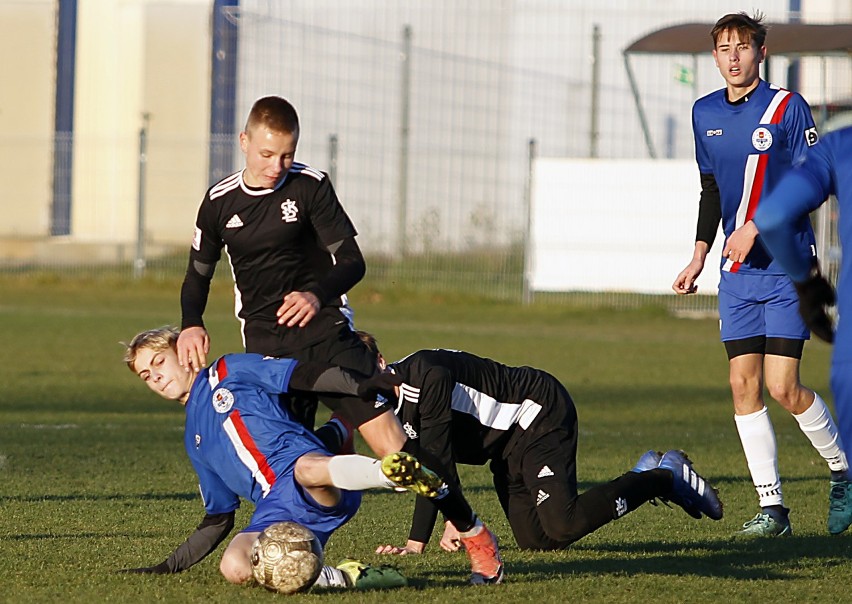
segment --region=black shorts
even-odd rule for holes
[[[490,466],[496,491],[519,547],[523,549],[554,549],[565,545],[549,536],[556,533],[553,527],[561,528],[565,521],[565,511],[570,509],[578,497],[576,472],[577,425],[576,420],[563,422],[558,428],[527,441],[521,440],[505,459],[493,459]]]
[[[805,340],[760,336],[756,336],[748,338],[724,341],[729,360],[741,355],[752,354],[773,355],[787,357],[801,360]]]
[[[322,362],[339,366],[368,376],[378,372],[377,357],[348,326],[344,326],[339,332],[332,337],[313,344],[289,356],[298,360]],[[304,425],[313,430],[317,405],[317,400],[322,401],[325,406],[342,416],[354,426],[359,426],[391,409],[387,403],[379,405],[373,402],[366,402],[356,397],[330,394],[320,394],[316,396],[311,395],[291,397],[288,407],[293,415]]]

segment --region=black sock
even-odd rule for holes
[[[476,517],[471,507],[464,497],[460,487],[445,479],[447,486],[447,493],[431,500],[444,517],[453,524],[456,529],[462,532],[472,529],[476,521]],[[409,439],[403,447],[403,451],[416,456],[423,465],[443,478],[448,474],[443,465],[437,457],[420,448],[417,442]]]

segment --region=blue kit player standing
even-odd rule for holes
[[[793,533],[782,493],[775,434],[763,398],[764,383],[771,396],[796,418],[800,428],[829,466],[832,481],[847,480],[848,462],[837,436],[837,428],[822,398],[799,382],[799,363],[809,332],[798,313],[796,292],[792,282],[764,247],[752,218],[763,198],[775,188],[781,177],[817,143],[818,137],[809,106],[799,94],[773,86],[759,78],[759,67],[766,57],[765,41],[767,29],[760,14],[753,18],[744,13],[724,15],[711,30],[714,60],[727,86],[696,101],[693,108],[693,131],[702,187],[693,259],[674,281],[673,290],[679,294],[693,293],[721,219],[726,240],[722,255],[718,298],[722,339],[727,352],[736,426],[762,510],[742,527],[741,535],[778,536]],[[807,218],[797,223],[796,246],[815,255],[814,236]],[[829,508],[829,524],[833,523],[834,507]]]
[[[835,300],[835,291],[819,270],[819,264],[797,244],[799,225],[832,194],[836,196],[839,206],[839,236],[842,247],[852,242],[852,127],[828,134],[808,155],[805,162],[785,176],[774,191],[761,205],[754,218],[768,249],[797,285],[801,315],[813,332],[824,340],[834,343],[831,372],[831,381],[840,436],[843,442],[852,442],[852,318],[852,252],[842,256],[837,295],[839,320],[835,334],[828,312]],[[829,519],[829,532],[836,534],[843,532],[852,524],[852,486],[848,480],[832,481],[830,504],[835,512]]]
[[[271,358],[253,354],[226,355],[196,374],[185,371],[178,361],[176,349],[177,329],[161,328],[139,333],[126,348],[125,362],[154,392],[167,399],[179,401],[186,408],[184,446],[197,474],[206,514],[202,524],[164,561],[153,567],[134,569],[128,572],[167,574],[186,570],[214,551],[234,526],[235,513],[242,497],[256,505],[249,524],[226,547],[219,569],[228,582],[239,584],[252,580],[250,557],[252,543],[267,526],[284,521],[294,521],[310,529],[324,546],[332,532],[348,521],[359,508],[362,489],[404,487],[426,497],[437,496],[443,482],[407,454],[391,454],[381,461],[358,455],[332,456],[313,433],[294,420],[277,396],[295,390],[313,392],[323,388],[371,397],[382,379],[376,377],[361,381],[341,369],[323,364]],[[352,560],[335,568],[325,567],[316,585],[348,587],[386,587],[406,584],[403,577],[387,569],[370,569]]]

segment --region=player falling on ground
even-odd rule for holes
[[[788,173],[757,211],[754,219],[768,248],[796,285],[802,316],[813,332],[826,341],[834,343],[831,371],[831,382],[838,422],[840,441],[852,443],[852,318],[852,253],[842,255],[837,297],[839,317],[836,336],[828,311],[835,301],[835,292],[820,271],[819,264],[796,244],[801,223],[831,195],[836,195],[839,206],[839,234],[841,245],[846,248],[852,239],[852,159],[852,127],[828,134],[810,153],[802,165]],[[848,480],[832,480],[830,497],[829,533],[842,534],[852,523],[852,488]]]
[[[759,78],[759,67],[766,57],[765,41],[767,30],[760,17],[740,13],[723,16],[712,29],[713,57],[727,86],[696,101],[693,108],[693,131],[702,186],[693,259],[674,281],[673,290],[679,294],[692,294],[721,221],[726,240],[722,255],[718,298],[722,339],[727,352],[736,426],[762,510],[744,524],[740,534],[748,536],[784,536],[793,533],[782,492],[775,434],[763,397],[763,388],[796,419],[799,426],[828,465],[832,484],[849,482],[849,467],[833,418],[820,395],[800,384],[799,369],[804,343],[811,335],[799,315],[795,286],[764,247],[752,218],[762,200],[796,161],[801,160],[818,138],[809,106],[799,94],[773,86]],[[804,253],[815,254],[815,239],[807,217],[797,224],[796,244]],[[839,517],[835,503],[830,504],[828,524],[834,526],[850,515],[845,511]]]
[[[180,402],[186,409],[184,445],[198,477],[207,515],[191,536],[163,562],[134,572],[175,573],[189,568],[214,551],[232,529],[241,497],[256,504],[250,524],[231,540],[222,557],[219,570],[230,583],[243,584],[251,579],[250,555],[252,543],[264,528],[281,521],[294,521],[310,529],[324,545],[331,533],[350,519],[359,507],[361,489],[402,487],[428,497],[436,497],[443,488],[443,481],[420,465],[414,457],[404,453],[389,454],[382,461],[358,455],[332,456],[311,432],[295,421],[277,399],[279,394],[295,391],[314,392],[325,388],[372,398],[388,384],[381,375],[360,382],[350,373],[323,364],[271,358],[252,354],[226,355],[196,375],[184,371],[178,361],[175,347],[179,332],[172,328],[162,328],[139,333],[126,348],[125,362],[159,396]],[[395,586],[400,584],[398,573],[349,564],[342,568],[354,572],[356,581],[347,581],[340,569],[324,568],[317,585]]]
[[[578,423],[574,403],[564,386],[549,373],[529,367],[511,367],[465,352],[445,350],[422,350],[384,368],[403,381],[396,389],[396,411],[410,437],[419,443],[419,450],[430,450],[447,470],[445,478],[458,482],[457,463],[479,465],[489,462],[497,494],[519,546],[524,549],[549,550],[563,548],[613,520],[618,519],[656,497],[677,503],[694,518],[706,516],[718,520],[723,516],[722,505],[713,487],[693,469],[692,464],[681,451],[670,451],[662,455],[649,450],[632,470],[608,483],[591,488],[582,494],[577,493],[576,462]],[[407,544],[403,547],[380,546],[376,552],[399,554],[424,552],[439,511],[431,504],[418,498]],[[461,545],[454,529],[448,523],[440,545],[451,552]],[[377,349],[374,338],[364,333],[363,338]]]

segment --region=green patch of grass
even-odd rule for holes
[[[361,285],[352,295],[358,325],[375,333],[386,356],[394,360],[420,348],[459,348],[512,364],[528,364],[549,370],[566,384],[576,402],[580,418],[578,473],[581,491],[623,473],[647,448],[688,450],[698,469],[719,488],[727,512],[721,522],[695,521],[678,509],[647,505],[560,552],[520,552],[493,493],[487,467],[461,467],[462,479],[472,504],[501,538],[508,575],[506,585],[478,590],[465,585],[469,570],[465,555],[440,552],[436,534],[426,555],[392,559],[412,581],[402,591],[300,595],[292,601],[377,602],[469,602],[566,601],[596,602],[773,601],[846,601],[845,577],[852,568],[852,536],[828,537],[826,526],[828,471],[791,418],[770,403],[770,412],[777,431],[786,502],[791,507],[795,536],[781,540],[739,541],[730,536],[756,512],[757,503],[733,423],[725,357],[715,319],[676,319],[657,305],[620,311],[546,302],[525,306],[460,293],[438,294]],[[260,589],[230,586],[218,574],[219,551],[189,571],[173,576],[122,575],[116,569],[156,564],[187,537],[204,515],[194,474],[182,448],[182,408],[149,393],[121,363],[122,345],[139,330],[179,321],[178,278],[132,281],[111,277],[100,279],[2,278],[0,365],[3,377],[0,453],[0,594],[8,602],[189,602],[278,601],[281,597]],[[333,536],[326,551],[330,562],[353,556],[372,564],[389,561],[372,553],[379,543],[403,543],[413,502],[407,494],[366,493],[360,514]],[[241,349],[230,286],[223,280],[215,284],[206,316],[215,355]],[[809,343],[802,368],[803,381],[827,397],[829,346]],[[251,505],[244,505],[237,522],[246,524]]]

